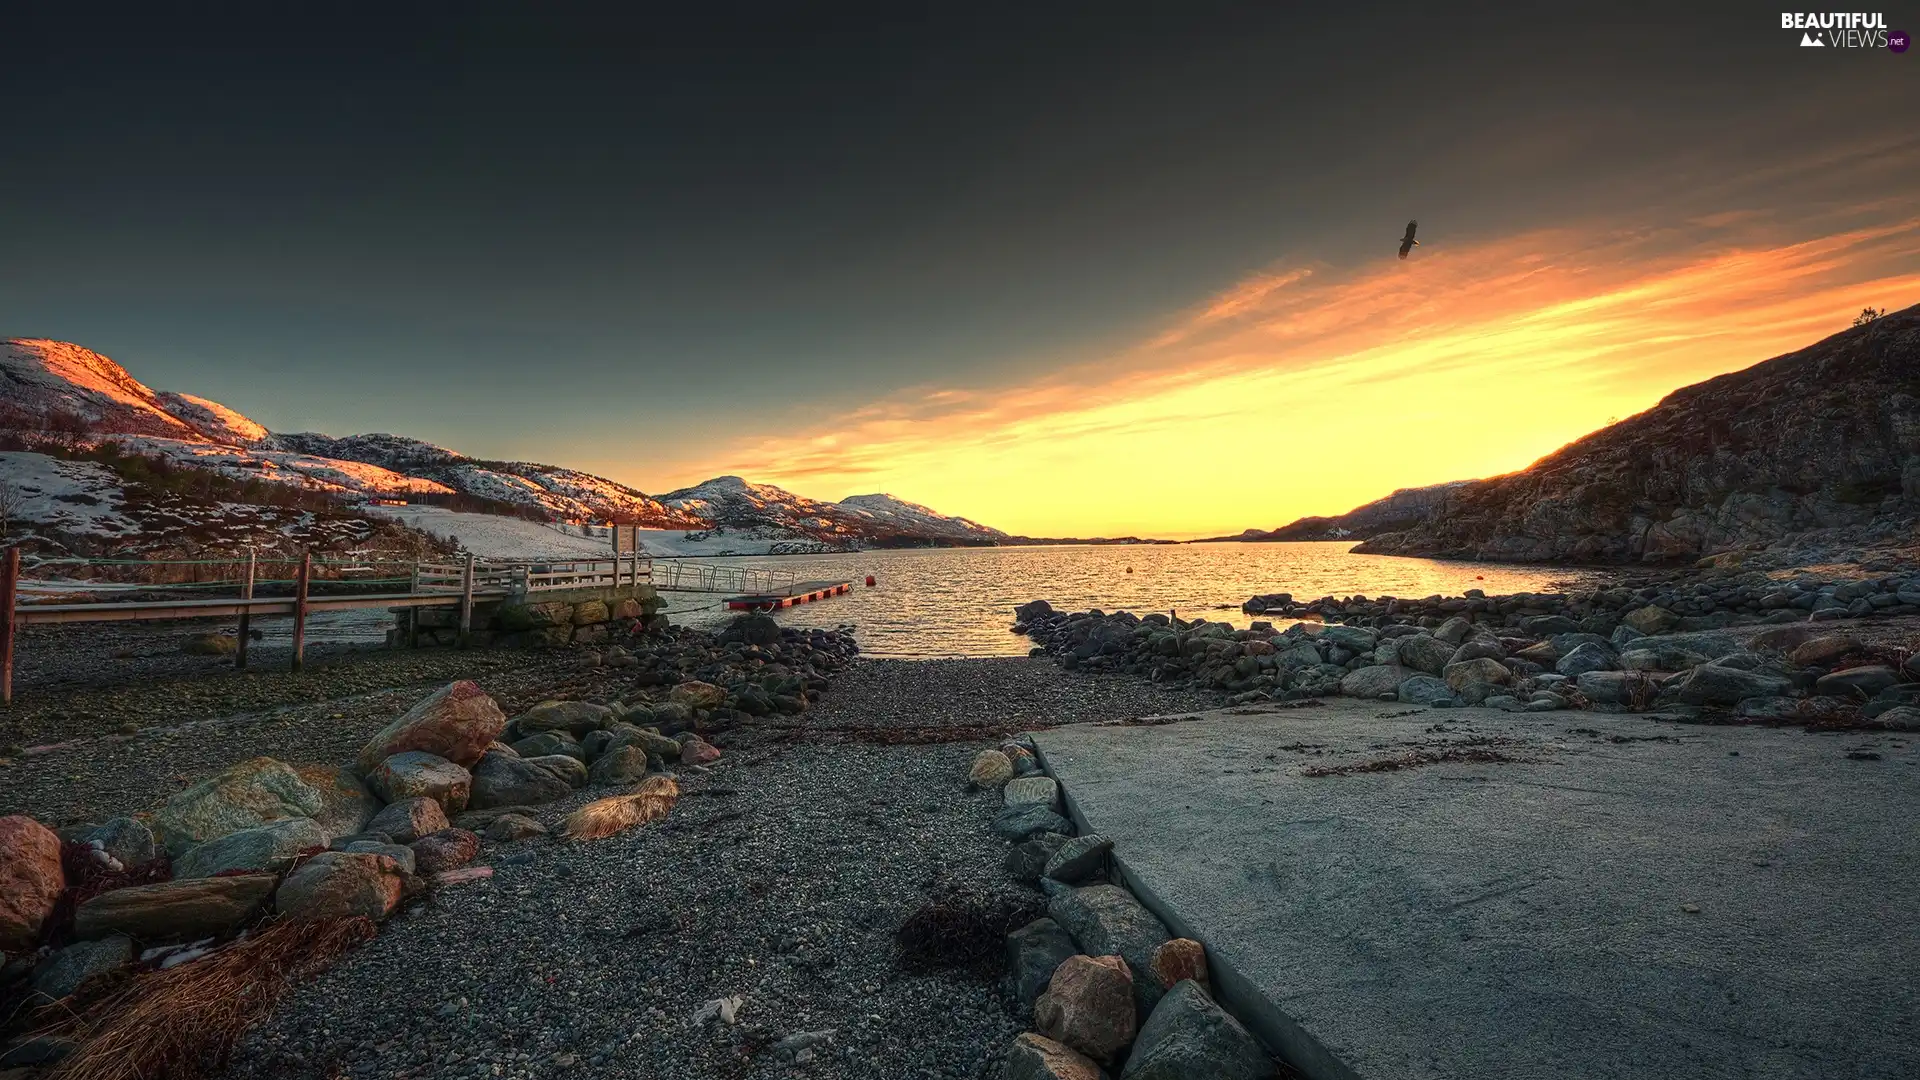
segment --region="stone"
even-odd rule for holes
[[[537,732],[511,744],[516,755],[523,757],[536,757],[560,754],[585,761],[588,756],[585,746],[564,729]]]
[[[288,918],[325,918],[363,916],[378,921],[390,915],[405,894],[405,875],[398,861],[382,854],[327,852],[311,858],[289,873],[276,894],[276,909]]]
[[[1414,675],[1413,670],[1397,665],[1372,665],[1358,668],[1346,674],[1340,681],[1340,692],[1348,696],[1377,699],[1384,695],[1395,695],[1399,684]]]
[[[1458,664],[1449,664],[1444,670],[1444,678],[1449,687],[1459,693],[1474,685],[1504,685],[1511,679],[1511,674],[1506,667],[1494,660],[1482,658]]]
[[[1010,759],[1002,751],[989,749],[982,751],[974,757],[969,770],[968,781],[973,787],[985,789],[999,789],[1014,777],[1014,768]]]
[[[1684,671],[1709,661],[1709,657],[1689,650],[1667,647],[1627,649],[1619,654],[1618,665],[1622,670],[1674,672]]]
[[[468,769],[479,761],[489,744],[500,737],[507,720],[492,698],[470,680],[453,682],[423,699],[373,737],[356,758],[357,769],[364,774],[395,754],[421,750]]]
[[[578,759],[563,755],[551,755],[520,759],[537,768],[545,769],[562,778],[573,788],[586,787],[590,779],[588,767]]]
[[[695,680],[678,683],[669,693],[669,702],[683,705],[694,710],[719,708],[725,703],[726,693],[724,689],[705,682]]]
[[[1376,648],[1378,638],[1375,631],[1362,627],[1339,624],[1327,624],[1320,627],[1317,640],[1345,648],[1357,654],[1371,652]]]
[[[238,651],[238,639],[234,635],[218,632],[207,632],[190,635],[181,641],[181,652],[191,655],[212,656],[232,656]]]
[[[1582,674],[1573,682],[1580,694],[1595,704],[1631,705],[1638,699],[1651,700],[1654,684],[1646,675],[1638,671],[1595,671]]]
[[[1868,665],[1834,671],[1820,677],[1815,683],[1814,692],[1819,695],[1845,697],[1866,700],[1903,681],[1901,675],[1890,667],[1882,665]]]
[[[1066,890],[1049,901],[1048,915],[1071,934],[1084,952],[1093,955],[1119,955],[1126,960],[1134,975],[1133,986],[1136,1000],[1143,1010],[1150,1008],[1162,993],[1151,977],[1151,959],[1160,946],[1173,938],[1165,926],[1124,889],[1109,883]]]
[[[680,744],[679,761],[685,765],[709,765],[721,758],[721,752],[709,743],[697,736],[689,735]]]
[[[480,836],[470,831],[458,828],[447,828],[416,840],[410,846],[415,858],[415,873],[432,874],[464,866],[477,856],[480,848]]]
[[[1177,938],[1162,945],[1155,953],[1150,965],[1151,975],[1163,989],[1170,989],[1183,980],[1192,980],[1205,989],[1211,990],[1204,947],[1199,942],[1185,938]]]
[[[1011,877],[1028,884],[1033,884],[1039,881],[1053,855],[1073,838],[1062,833],[1054,832],[1041,832],[1013,845],[1004,863]]]
[[[612,752],[626,745],[637,746],[646,753],[666,759],[677,759],[682,747],[678,741],[646,728],[629,725],[618,725],[613,730],[605,752]]]
[[[995,818],[992,827],[994,834],[1006,839],[1017,842],[1025,840],[1037,833],[1048,832],[1072,834],[1071,823],[1044,805],[1026,804],[1019,806],[1003,808]]]
[[[1735,705],[1745,698],[1783,695],[1791,688],[1791,682],[1783,678],[1708,663],[1695,668],[1667,684],[1667,690],[1680,702],[1697,705]]]
[[[1038,1033],[1023,1033],[1016,1038],[1003,1066],[1002,1080],[1108,1080],[1108,1074],[1091,1059],[1067,1046]]]
[[[1540,641],[1520,649],[1513,654],[1515,658],[1548,667],[1555,665],[1560,657],[1560,651],[1549,641]]]
[[[1461,663],[1471,660],[1484,658],[1498,660],[1505,658],[1506,651],[1497,640],[1480,638],[1466,641],[1457,648],[1446,663]]]
[[[1416,634],[1395,639],[1394,644],[1400,664],[1431,675],[1438,675],[1445,670],[1458,646],[1427,634]]]
[[[1586,642],[1578,645],[1560,657],[1554,666],[1557,673],[1574,679],[1587,672],[1617,669],[1618,663],[1615,654],[1606,646],[1593,642]]]
[[[1449,652],[1463,642],[1471,631],[1473,624],[1466,618],[1456,615],[1448,618],[1434,629],[1432,636],[1440,642],[1449,646]]]
[[[1017,777],[1007,782],[1002,790],[1004,806],[1009,807],[1028,805],[1040,805],[1057,812],[1061,809],[1061,795],[1057,782],[1051,778],[1043,776]]]
[[[515,727],[523,736],[543,731],[566,730],[578,736],[588,731],[611,726],[616,720],[615,714],[609,707],[583,701],[568,701],[548,700],[535,705],[513,721]]]
[[[1111,1062],[1133,1041],[1137,1025],[1131,984],[1133,980],[1125,960],[1116,955],[1095,956],[1072,955],[1060,964],[1034,1007],[1035,1022],[1041,1033],[1098,1061]]]
[[[98,940],[122,933],[145,943],[178,939],[192,940],[223,935],[247,921],[274,890],[276,880],[273,874],[243,874],[171,881],[107,891],[81,904],[75,914],[75,937],[82,940]]]
[[[546,834],[548,830],[536,820],[521,814],[507,813],[496,818],[486,826],[486,834],[489,839],[502,842],[512,842]]]
[[[1014,992],[1022,1003],[1031,1006],[1046,989],[1056,970],[1066,959],[1077,954],[1078,950],[1070,934],[1051,918],[1042,917],[1008,934],[1006,938],[1006,956]]]
[[[325,808],[321,793],[304,783],[292,768],[264,755],[242,762],[173,795],[156,814],[151,824],[159,840],[176,856],[205,841],[284,818],[313,818]]]
[[[317,821],[309,818],[287,818],[254,828],[231,833],[191,848],[173,863],[174,879],[203,878],[234,871],[259,872],[276,872],[284,868],[302,853],[327,847],[330,837]]]
[[[1880,713],[1874,720],[1876,725],[1892,730],[1907,732],[1920,732],[1920,707],[1908,706],[1897,706]]]
[[[400,844],[410,844],[416,839],[450,827],[444,810],[436,800],[422,796],[391,804],[381,811],[368,825],[368,831],[384,833]]]
[[[1811,638],[1800,643],[1789,651],[1789,661],[1796,667],[1827,667],[1849,655],[1862,652],[1862,644],[1850,634],[1830,633]]]
[[[120,970],[132,962],[134,954],[133,941],[124,935],[114,935],[95,941],[80,941],[68,946],[39,964],[33,973],[31,988],[34,993],[51,1000],[58,1000],[72,995],[94,978]]]
[[[1431,705],[1439,701],[1452,701],[1454,694],[1452,688],[1444,681],[1431,675],[1414,675],[1402,682],[1397,689],[1396,696],[1399,701],[1412,704]]]
[[[332,837],[360,832],[381,808],[381,802],[367,788],[364,782],[352,769],[334,766],[308,766],[296,768],[297,777],[321,795],[322,809],[312,816]]]
[[[414,849],[408,846],[393,843],[370,840],[357,840],[335,849],[350,854],[363,854],[380,855],[392,858],[397,862],[404,874],[415,874],[418,862]]]
[[[1655,605],[1649,605],[1626,612],[1622,617],[1622,623],[1645,635],[1662,635],[1679,627],[1681,617],[1669,609]]]
[[[66,885],[59,836],[32,818],[22,815],[0,817],[0,952],[21,953],[33,949],[38,943],[45,924]]]
[[[77,838],[84,842],[100,844],[102,850],[127,868],[133,868],[151,861],[162,853],[157,840],[146,824],[132,817],[117,817],[87,831]]]
[[[1211,1080],[1270,1080],[1276,1073],[1275,1065],[1245,1027],[1219,1007],[1196,982],[1183,980],[1166,993],[1141,1028],[1121,1074],[1122,1080],[1190,1080],[1201,1076]]]
[[[606,603],[598,600],[588,600],[574,606],[571,615],[571,621],[576,628],[608,622],[612,615]]]
[[[1097,833],[1089,833],[1070,839],[1058,848],[1046,862],[1043,872],[1044,877],[1074,885],[1078,885],[1096,876],[1105,866],[1107,857],[1113,846],[1112,840]]]
[[[558,769],[536,763],[553,761],[552,756],[529,759],[497,752],[488,752],[472,771],[472,783],[469,805],[470,809],[485,809],[493,807],[539,805],[564,797],[574,790],[570,778]]]
[[[408,751],[388,757],[367,774],[368,786],[382,799],[390,804],[404,802],[418,798],[427,798],[439,803],[445,812],[454,813],[465,809],[470,798],[471,776],[466,769],[440,756],[422,751]]]
[[[646,751],[637,745],[625,745],[598,758],[589,769],[589,783],[598,786],[620,786],[636,783],[647,774],[649,767],[649,757]]]

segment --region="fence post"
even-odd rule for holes
[[[469,553],[463,570],[462,583],[462,594],[459,613],[458,634],[458,643],[461,648],[469,647],[475,578],[475,556]]]
[[[250,635],[250,607],[243,606],[238,617],[237,646],[235,659],[236,669],[245,669],[248,661],[248,647]],[[251,600],[254,595],[256,572],[256,551],[250,546],[248,550],[248,556],[241,594],[242,600]]]
[[[304,657],[305,624],[307,615],[311,560],[310,551],[303,550],[295,581],[292,671],[299,672],[303,670]]]
[[[20,569],[20,550],[17,544],[8,547],[0,567],[0,704],[10,706],[13,699],[12,681],[13,677],[16,628],[17,593]]]
[[[418,648],[419,608],[410,605],[406,610],[406,627],[407,647],[411,649]],[[418,594],[420,573],[418,560],[414,560],[412,568],[409,595]]]

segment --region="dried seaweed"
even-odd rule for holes
[[[947,889],[935,895],[907,918],[894,934],[901,968],[911,971],[968,969],[982,975],[992,975],[1004,963],[1005,935],[1045,914],[1045,899],[1034,894],[983,894],[961,889]]]
[[[564,834],[568,839],[584,841],[604,838],[638,825],[659,819],[671,811],[680,794],[677,783],[672,776],[656,774],[645,777],[633,792],[592,802],[569,814],[564,824]]]
[[[1418,749],[1387,757],[1340,765],[1313,766],[1302,770],[1301,775],[1308,777],[1326,777],[1397,771],[1444,763],[1515,763],[1521,761],[1498,751],[1479,747],[1450,747],[1441,749]]]

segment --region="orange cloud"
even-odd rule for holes
[[[1672,389],[1802,346],[1842,328],[1863,305],[1897,308],[1920,298],[1920,217],[1884,201],[1873,206],[1830,209],[1787,227],[1766,214],[1731,212],[1697,216],[1675,227],[1617,230],[1570,228],[1447,246],[1341,273],[1324,268],[1276,268],[1201,303],[1133,350],[1008,386],[938,387],[867,404],[839,425],[734,443],[715,454],[705,472],[736,472],[824,496],[880,489],[1025,534],[1196,536],[1273,526],[1304,514],[1339,512],[1400,487],[1511,471],[1612,420],[1646,408]]]

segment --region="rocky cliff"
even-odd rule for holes
[[[1820,530],[1840,530],[1862,542],[1911,534],[1920,510],[1920,305],[1850,329],[1804,349],[1673,392],[1652,409],[1593,433],[1517,473],[1473,483],[1455,492],[1419,524],[1375,537],[1354,549],[1359,552],[1525,561],[1675,561],[1731,550],[1767,549]]]
[[[1399,489],[1385,497],[1365,504],[1341,515],[1304,517],[1272,530],[1248,529],[1238,535],[1209,538],[1195,542],[1318,541],[1367,538],[1386,532],[1410,527],[1459,492],[1473,487],[1477,481],[1455,481],[1426,487]]]

